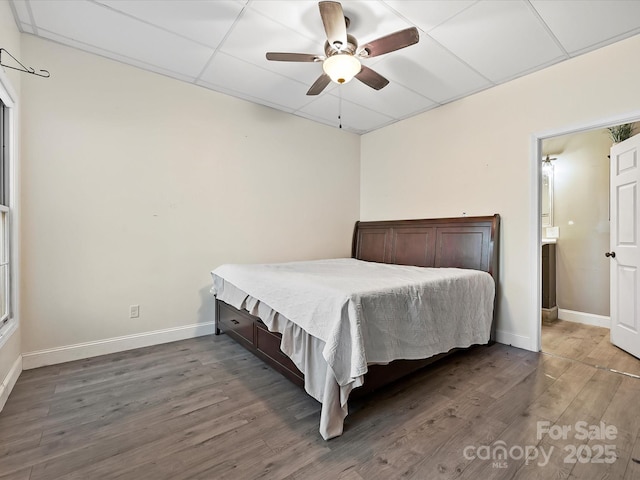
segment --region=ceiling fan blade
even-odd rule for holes
[[[325,31],[327,35],[327,40],[329,44],[339,50],[343,47],[347,46],[347,40],[346,23],[342,7],[339,2],[327,1],[321,1],[319,4],[319,8]]]
[[[373,70],[363,65],[361,71],[354,77],[375,90],[379,90],[385,87],[389,82],[387,79]]]
[[[331,81],[330,77],[327,74],[323,73],[314,83],[309,89],[306,95],[317,95],[321,93]]]
[[[315,62],[320,61],[324,58],[314,54],[296,53],[267,52],[266,55],[267,60],[276,61],[303,62]]]
[[[374,57],[380,55],[404,48],[419,42],[419,34],[417,28],[412,27],[398,31],[372,41],[364,45],[360,49],[360,55],[366,58]]]

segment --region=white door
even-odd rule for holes
[[[640,134],[611,147],[611,196],[610,251],[606,253],[611,263],[610,271],[611,343],[640,358],[640,233]]]

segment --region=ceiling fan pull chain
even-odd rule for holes
[[[341,86],[338,86],[339,96],[339,112],[338,116],[339,124],[339,128],[342,129],[342,123],[341,119],[342,113],[342,97]]]

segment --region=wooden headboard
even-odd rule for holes
[[[352,258],[375,262],[430,267],[452,267],[476,269],[489,272],[497,283],[498,268],[499,214],[491,216],[389,221],[357,222],[354,231],[352,251]]]

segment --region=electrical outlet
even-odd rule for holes
[[[138,318],[139,316],[139,305],[131,305],[130,308],[130,318]]]

